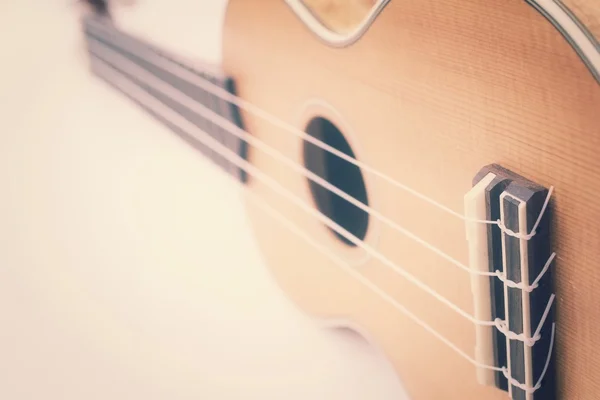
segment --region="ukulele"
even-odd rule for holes
[[[600,398],[600,348],[595,337],[600,326],[600,273],[596,264],[600,257],[600,157],[600,3],[595,0],[389,0],[368,1],[300,0],[273,1],[229,0],[224,27],[223,65],[218,67],[187,60],[117,27],[105,13],[83,16],[82,23],[92,72],[145,109],[244,187],[248,213],[263,254],[278,283],[301,309],[334,325],[352,324],[367,330],[389,358],[412,399],[500,399],[531,400]]]

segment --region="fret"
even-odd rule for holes
[[[224,138],[221,127],[213,122],[212,121],[208,121],[209,126],[208,131],[210,135],[221,143],[225,145]],[[210,110],[220,115],[218,108],[218,99],[214,94],[204,91],[204,95],[206,96],[206,100],[204,104],[207,105]],[[221,155],[213,151],[212,157],[212,161],[216,163],[220,167],[227,170],[226,159]],[[211,83],[219,85],[219,83],[215,77],[209,76],[204,77]]]
[[[243,128],[242,117],[239,108],[236,106],[223,100],[221,104],[223,115],[224,116],[238,126]],[[230,145],[232,149],[244,159],[248,159],[248,143],[245,141],[240,139],[229,132],[226,132],[227,141]],[[243,182],[247,184],[249,177],[248,173],[243,169],[239,168],[231,162],[230,165],[230,169],[235,177],[239,178]],[[224,81],[224,88],[229,92],[233,94],[237,94],[236,86],[234,80],[230,78],[226,78]]]

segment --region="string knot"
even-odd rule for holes
[[[508,368],[504,367],[502,367],[501,371],[507,380],[509,381],[511,385],[516,387],[526,392],[527,393],[533,393],[538,390],[541,386],[541,379],[538,381],[536,385],[532,387],[525,385],[509,375]]]
[[[495,318],[494,323],[495,327],[509,339],[512,340],[517,340],[522,342],[529,347],[533,347],[537,341],[541,338],[541,334],[537,333],[532,337],[528,337],[522,333],[518,334],[514,332],[509,330],[507,323],[503,320],[499,318]]]
[[[525,285],[523,281],[518,283],[508,279],[505,274],[499,270],[495,270],[494,275],[500,280],[508,287],[522,290],[525,292],[530,293],[539,286],[539,283],[548,270],[553,261],[556,255],[554,251],[549,257],[544,266],[537,277],[530,285]]]
[[[550,344],[545,363],[544,367],[535,385],[531,387],[520,382],[511,376],[509,370],[506,366],[501,367],[500,370],[510,384],[528,393],[533,393],[539,389],[542,385],[542,382],[545,376],[548,369],[553,351],[554,346],[555,330],[555,325],[553,322],[550,340]]]
[[[509,236],[517,238],[523,240],[529,240],[535,236],[536,234],[536,228],[534,228],[531,232],[527,234],[514,231],[507,227],[505,225],[499,218],[496,222],[496,223],[502,232]]]
[[[495,273],[498,278],[508,287],[522,290],[525,292],[530,293],[539,286],[539,282],[535,282],[530,285],[525,285],[523,281],[518,283],[514,281],[508,279],[504,273],[499,270],[496,270]]]

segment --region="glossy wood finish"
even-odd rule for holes
[[[600,323],[598,260],[600,256],[600,202],[597,195],[600,182],[600,86],[561,34],[537,11],[522,0],[404,0],[391,2],[360,41],[345,49],[331,49],[315,38],[282,1],[231,0],[225,23],[224,68],[236,80],[240,96],[302,129],[315,114],[328,118],[344,132],[359,159],[457,211],[462,211],[463,195],[470,189],[473,176],[486,164],[497,163],[543,185],[554,185],[554,249],[559,255],[553,268],[557,285],[557,356],[559,393],[562,399],[588,399],[600,390],[600,350],[596,341]],[[264,255],[281,286],[298,305],[318,318],[350,320],[367,330],[388,355],[413,399],[505,399],[507,393],[477,384],[475,368],[411,320],[331,263],[327,258],[249,203],[248,210]],[[326,227],[257,180],[250,178],[249,188],[290,217],[297,224],[336,253],[463,350],[473,355],[475,330],[473,324],[380,263],[339,241]],[[459,260],[468,262],[464,222],[370,175],[364,174],[371,206]],[[468,312],[473,310],[469,275],[373,218],[365,241]],[[249,113],[243,112],[244,123],[250,132],[302,164],[302,140]],[[310,204],[314,204],[305,178],[252,147],[248,159]],[[580,2],[582,11],[598,15],[598,9]]]

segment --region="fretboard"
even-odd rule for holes
[[[205,145],[207,138],[211,142],[217,141],[220,146],[242,158],[246,159],[247,149],[246,142],[232,133],[232,127],[243,128],[238,107],[225,99],[224,93],[235,95],[235,85],[233,80],[222,73],[216,67],[183,61],[143,40],[121,31],[108,20],[91,16],[83,19],[83,28],[90,59],[90,66],[93,73],[127,96],[221,168],[243,182],[248,179],[245,171],[227,158]],[[174,112],[199,129],[185,129],[174,123],[170,117]],[[158,101],[162,107],[155,107]]]

